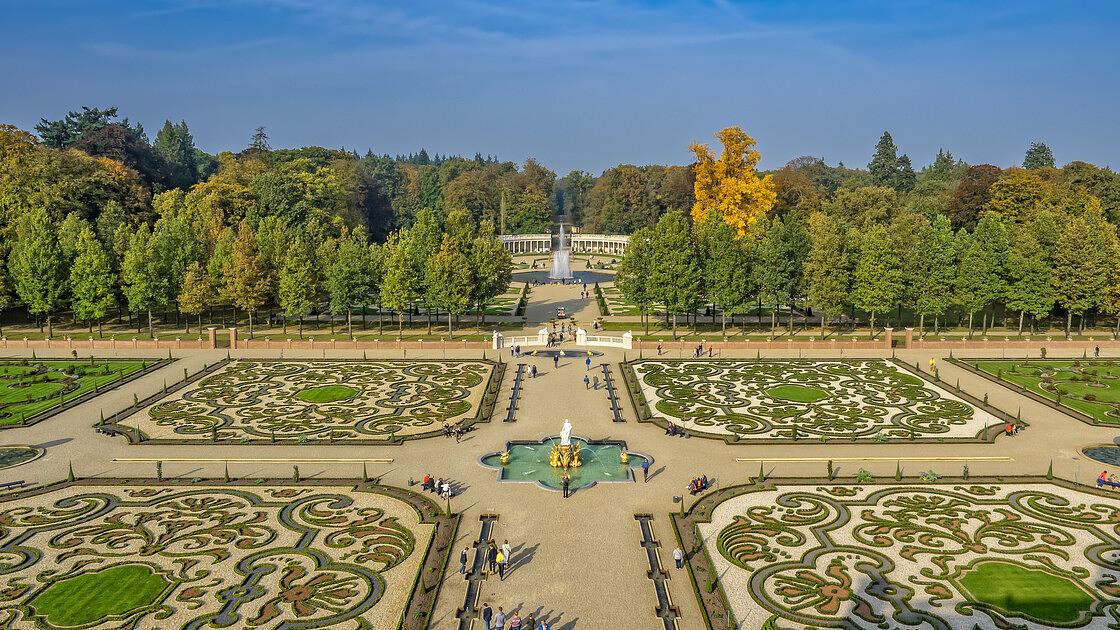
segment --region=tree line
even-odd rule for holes
[[[762,178],[753,169],[751,138],[724,137],[725,155],[738,156],[736,164],[712,167],[712,173],[704,174],[704,159],[699,160],[692,221],[682,212],[665,213],[654,226],[635,231],[616,281],[625,298],[646,313],[663,310],[675,326],[675,313],[689,316],[708,305],[726,315],[749,312],[756,301],[771,306],[771,329],[775,328],[779,309],[797,304],[819,319],[822,337],[829,323],[857,310],[868,315],[872,335],[876,324],[899,323],[904,308],[913,313],[922,335],[930,322],[935,333],[951,310],[966,321],[970,336],[978,323],[983,332],[995,324],[998,307],[1014,316],[1019,335],[1057,312],[1064,315],[1065,334],[1084,329],[1087,314],[1114,316],[1120,332],[1120,246],[1116,225],[1120,204],[1120,185],[1114,172],[1078,161],[1056,169],[1050,149],[1041,143],[1032,143],[1022,166],[1003,170],[990,165],[968,166],[942,150],[931,165],[916,173],[885,132],[866,171],[826,167],[820,160],[802,159]],[[712,197],[709,190],[733,190],[738,196],[731,199]],[[787,319],[792,333],[795,317]]]

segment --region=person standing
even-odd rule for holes
[[[522,620],[516,611],[512,615],[510,619],[510,630],[521,630],[522,626]]]
[[[673,551],[673,556],[676,568],[681,570],[683,567],[683,560],[684,558],[682,550],[677,546]]]
[[[554,368],[558,368],[559,356],[558,354],[553,356],[554,366]]]
[[[460,557],[460,574],[465,575],[466,573],[466,567],[468,560],[468,552],[469,548],[465,547],[461,552]]]
[[[590,389],[590,378],[586,373],[583,379],[583,380],[585,384],[585,389]]]
[[[563,498],[568,498],[569,496],[570,478],[567,473],[564,473],[562,477]]]
[[[506,559],[503,553],[499,550],[496,557],[498,572],[500,580],[504,580],[504,576],[505,570]]]
[[[586,371],[589,371],[591,366],[592,361],[590,356],[587,356],[585,360]]]
[[[493,612],[491,608],[488,603],[484,603],[481,615],[483,621],[485,625],[485,630],[491,630],[491,623],[493,616]]]
[[[506,616],[501,606],[499,606],[498,611],[495,616],[494,621],[494,626],[493,630],[505,630]]]
[[[593,379],[593,388],[597,391],[599,388],[599,380],[597,376],[596,375]]]
[[[497,567],[497,549],[493,542],[491,541],[488,547],[487,554],[487,560],[490,574],[496,573]]]
[[[642,462],[643,478],[644,483],[648,483],[649,471],[650,466],[650,462],[648,458],[644,458]]]
[[[507,539],[503,543],[501,548],[504,555],[507,563],[511,563],[512,553],[511,547]]]
[[[661,342],[658,342],[657,347],[657,354],[659,357],[662,353],[662,346]]]

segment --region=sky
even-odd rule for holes
[[[737,1],[515,0],[163,0],[125,1],[0,0],[4,36],[0,40],[0,121],[31,130],[40,117],[57,118],[80,106],[119,107],[122,115],[143,123],[152,137],[165,119],[187,121],[199,147],[211,152],[244,149],[254,128],[265,125],[274,147],[314,145],[389,153],[489,154],[519,162],[531,156],[561,174],[576,169],[597,173],[615,164],[687,164],[691,142],[709,142],[721,127],[739,125],[758,140],[764,168],[776,168],[798,156],[811,155],[852,166],[866,165],[884,129],[918,166],[929,163],[940,147],[971,163],[1016,164],[1034,139],[1048,143],[1059,164],[1079,160],[1119,167],[1120,1],[998,2],[941,0],[754,2]]]

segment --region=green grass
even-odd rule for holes
[[[974,600],[992,605],[1010,613],[1016,613],[1049,623],[1069,623],[1075,621],[1090,609],[1094,599],[1071,580],[1039,570],[1032,570],[1010,562],[990,561],[981,561],[961,577],[961,584]]]
[[[140,361],[95,360],[92,365],[88,360],[32,360],[27,361],[28,365],[22,365],[22,361],[7,361],[0,364],[0,424],[18,424],[22,418],[29,418],[57,406],[61,403],[58,393],[63,392],[63,400],[69,400],[92,391],[94,387],[103,388],[122,378],[127,377],[141,370],[143,365]],[[69,369],[73,374],[66,374]]]
[[[30,603],[33,609],[54,627],[70,627],[84,625],[110,617],[124,615],[134,610],[154,604],[170,584],[163,576],[154,573],[147,565],[130,564],[111,567],[100,571],[82,574],[53,584],[33,599]]]
[[[819,388],[800,385],[788,385],[781,385],[767,389],[766,392],[770,397],[780,400],[805,403],[812,403],[830,397],[829,393]]]
[[[336,402],[350,399],[358,394],[358,390],[347,386],[339,385],[327,385],[318,387],[306,388],[296,393],[296,397],[304,402],[317,403],[325,403]]]
[[[1061,405],[1083,413],[1102,423],[1113,424],[1120,422],[1120,364],[1113,361],[1024,359],[1020,360],[996,360],[974,363],[981,370],[994,376],[998,376],[1004,381],[1055,401],[1059,400],[1056,391],[1062,391]]]

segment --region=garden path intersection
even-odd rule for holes
[[[176,351],[172,361],[28,426],[3,430],[4,445],[27,445],[44,450],[0,475],[0,482],[24,480],[31,489],[11,491],[0,507],[0,622],[12,627],[202,627],[211,621],[231,627],[396,627],[471,628],[465,602],[551,619],[552,628],[726,628],[731,613],[742,628],[865,627],[1113,627],[1120,622],[1120,498],[1092,487],[1103,465],[1083,456],[1082,448],[1111,444],[1117,429],[1076,419],[1034,396],[928,351],[861,352],[858,358],[820,350],[812,359],[781,351],[744,352],[688,362],[606,348],[596,360],[620,375],[627,360],[641,383],[636,389],[617,378],[624,423],[614,422],[608,392],[585,388],[583,358],[575,353],[554,368],[551,359],[501,357],[502,363],[536,363],[539,376],[524,379],[515,423],[503,422],[516,370],[501,371],[490,418],[472,417],[489,392],[485,374],[499,359],[493,350],[370,352],[364,377],[362,352],[233,351],[229,364],[176,390],[181,377],[225,361],[226,351]],[[571,419],[575,437],[625,443],[627,450],[653,458],[648,483],[636,467],[633,481],[580,488],[569,498],[534,483],[505,483],[479,460],[516,442],[555,436],[565,417]],[[357,437],[365,415],[409,421],[375,423],[382,433],[425,433],[446,418],[472,426],[460,442],[438,434],[399,441],[298,438],[321,424]],[[507,539],[513,548],[506,578],[458,573],[459,550],[474,549],[485,521],[498,544]],[[767,428],[764,442],[707,434],[761,413],[808,428],[796,437]],[[198,424],[198,440],[160,439],[180,425],[152,421],[162,405],[183,400],[197,401],[184,425]],[[457,524],[441,515],[449,503],[418,487],[425,473],[452,481]],[[824,440],[814,427],[840,426],[846,408],[861,422],[883,425],[854,439],[835,429]],[[142,441],[97,433],[96,423],[125,411],[118,430],[141,430]],[[1017,435],[975,439],[987,425],[1002,426],[1004,415],[1029,425]],[[258,431],[248,442],[229,427],[216,442],[202,418]],[[264,365],[277,372],[249,387],[224,381]],[[161,360],[150,352],[120,350],[98,358]],[[711,480],[711,492],[691,498],[685,490],[701,474]],[[665,435],[666,420],[697,432],[690,439]],[[104,585],[128,581],[132,598],[114,597]],[[680,544],[689,567],[675,570],[671,553]],[[931,356],[937,356],[940,382],[926,367]],[[657,378],[681,379],[677,390]],[[38,359],[71,357],[39,351]]]

